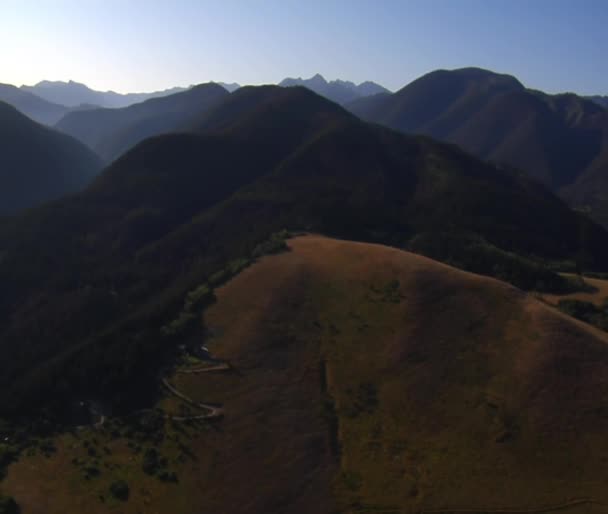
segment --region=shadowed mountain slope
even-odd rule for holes
[[[13,412],[43,404],[60,408],[76,392],[103,398],[118,408],[132,408],[155,396],[158,373],[176,349],[175,341],[167,340],[160,329],[179,313],[186,293],[202,283],[232,260],[246,257],[271,234],[283,228],[310,230],[351,238],[411,247],[444,260],[465,262],[467,268],[502,277],[529,288],[560,285],[558,275],[540,267],[543,262],[572,260],[587,268],[606,269],[608,261],[608,234],[583,216],[571,211],[545,188],[519,174],[481,162],[457,148],[420,137],[409,137],[359,120],[335,104],[303,88],[241,88],[197,121],[200,134],[168,135],[146,140],[112,164],[86,191],[0,225],[0,323],[0,409]],[[459,244],[472,240],[475,253]],[[458,245],[445,238],[446,232],[456,238]],[[488,252],[492,252],[491,267],[486,267]]]
[[[12,214],[22,209],[38,205],[84,188],[101,169],[101,162],[95,154],[79,142],[68,136],[38,124],[26,117],[10,105],[0,102],[0,215]]]
[[[314,136],[343,121],[355,121],[355,117],[336,104],[302,87],[284,88],[272,85],[266,86],[245,86],[226,97],[212,108],[191,118],[184,124],[183,129],[190,132],[223,136],[247,143],[255,142],[259,147],[259,154],[272,154],[274,159],[281,159]]]
[[[608,337],[502,282],[457,270],[417,255],[382,246],[308,236],[290,239],[288,252],[262,259],[216,291],[217,302],[203,313],[209,335],[205,341],[216,358],[230,363],[230,372],[170,375],[173,384],[192,399],[221,404],[226,415],[212,427],[164,421],[154,448],[168,459],[179,480],[167,484],[142,471],[142,454],[129,437],[107,426],[57,438],[57,454],[25,456],[10,468],[2,489],[16,498],[26,514],[58,514],[66,511],[66,502],[92,514],[106,512],[114,504],[98,499],[118,477],[129,480],[130,498],[119,506],[127,514],[148,510],[151,504],[157,513],[198,512],[321,514],[361,512],[517,512],[538,513],[556,510],[570,514],[601,512],[608,499],[605,486],[608,419],[603,401],[608,393]],[[85,479],[78,462],[87,462],[87,448],[108,448],[98,459],[104,464],[98,477]],[[159,404],[169,415],[180,410],[167,396]]]
[[[518,167],[558,192],[568,188],[569,193],[564,195],[574,207],[585,208],[597,219],[605,222],[606,198],[601,181],[593,180],[594,187],[602,191],[591,204],[579,203],[580,196],[589,197],[585,194],[592,175],[608,173],[608,161],[605,157],[608,137],[608,111],[590,101],[572,94],[550,95],[524,88],[516,79],[507,75],[500,75],[484,70],[468,68],[451,71],[439,70],[423,76],[392,95],[380,95],[355,101],[347,106],[351,111],[365,119],[408,133],[420,133],[458,144],[468,151],[482,158]]]
[[[69,110],[66,106],[49,102],[31,93],[22,90],[12,85],[4,84],[0,84],[0,101],[8,103],[27,116],[36,122],[48,125],[53,125],[63,117]]]
[[[608,96],[601,96],[597,95],[595,96],[591,96],[585,97],[588,99],[595,102],[603,107],[608,108]]]
[[[229,94],[224,88],[217,84],[210,83],[196,86],[186,91],[167,96],[152,99],[120,109],[97,109],[70,113],[57,124],[58,129],[82,141],[109,162],[141,141],[152,136],[173,131],[186,119],[198,112],[203,112]]]

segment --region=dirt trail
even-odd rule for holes
[[[227,371],[232,369],[228,363],[221,363],[214,366],[210,366],[190,369],[180,369],[176,370],[176,373],[181,374],[195,374],[208,372],[212,372]]]
[[[178,421],[182,421],[190,419],[210,419],[223,417],[224,409],[215,405],[203,403],[197,403],[189,397],[172,386],[165,377],[162,380],[163,385],[175,396],[187,403],[197,408],[208,411],[207,413],[202,415],[182,417],[170,416],[170,419]]]
[[[542,507],[513,509],[503,508],[493,508],[485,509],[475,508],[476,509],[458,508],[432,509],[419,511],[419,514],[450,514],[454,513],[461,514],[539,514],[560,511],[587,505],[601,505],[601,503],[589,498],[580,498],[557,504]]]

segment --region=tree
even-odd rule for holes
[[[130,491],[128,484],[123,480],[119,480],[114,482],[110,485],[110,493],[116,498],[120,500],[125,501],[128,499]]]
[[[6,496],[0,495],[0,514],[20,514],[20,509],[18,505],[12,497],[8,497]]]

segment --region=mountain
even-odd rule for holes
[[[204,112],[221,99],[229,94],[222,86],[212,83],[195,86],[182,92],[158,98],[154,98],[119,109],[102,109],[84,110],[70,113],[57,123],[56,128],[80,140],[94,150],[107,161],[111,161],[127,150],[146,138],[166,132],[170,132],[180,126],[182,122],[198,112]]]
[[[589,96],[585,97],[585,98],[594,102],[603,107],[608,108],[608,96],[601,96],[597,95],[595,96]]]
[[[422,137],[411,137],[361,121],[334,103],[302,87],[243,87],[188,124],[195,133],[165,135],[145,140],[113,163],[84,191],[0,224],[0,356],[0,412],[9,415],[26,414],[45,406],[45,412],[64,412],[81,397],[96,399],[122,413],[156,401],[159,375],[186,338],[172,339],[174,319],[181,325],[180,311],[202,294],[198,287],[265,247],[272,234],[284,228],[317,232],[355,240],[374,241],[415,250],[531,289],[560,290],[568,284],[547,265],[564,266],[568,260],[582,269],[608,269],[608,234],[523,174],[482,162],[457,148]]]
[[[175,87],[166,90],[149,93],[134,93],[122,94],[111,91],[102,92],[93,90],[83,84],[72,81],[67,82],[57,81],[42,81],[37,84],[32,86],[23,85],[20,89],[34,94],[50,102],[71,107],[77,107],[82,104],[89,104],[109,108],[119,108],[128,106],[132,104],[142,102],[148,99],[170,95],[186,90],[186,88]]]
[[[12,214],[16,212],[82,189],[100,171],[101,163],[97,156],[83,145],[70,137],[40,125],[31,120],[8,104],[0,102],[0,215]]]
[[[11,85],[5,84],[0,84],[0,101],[11,105],[33,120],[46,125],[53,125],[67,113],[69,109],[62,105],[55,104],[42,99],[35,95]]]
[[[521,168],[559,193],[569,190],[576,190],[588,174],[600,169],[600,174],[608,171],[608,163],[605,159],[608,141],[608,112],[593,102],[572,94],[549,95],[526,88],[513,77],[475,68],[467,68],[452,71],[438,70],[418,79],[392,95],[379,95],[354,101],[347,107],[363,119],[379,123],[406,133],[419,133],[457,144],[481,158]],[[589,205],[571,203],[573,207],[587,209],[592,216],[607,225],[608,219],[600,213],[608,210],[608,196],[600,192],[595,202]],[[577,193],[566,194],[565,198],[578,198]]]
[[[238,83],[232,83],[216,82],[223,87],[229,92],[231,93],[235,91],[241,87]]]
[[[189,356],[166,370],[167,383],[185,397],[223,411],[223,418],[191,419],[205,411],[175,396],[166,388],[155,405],[156,409],[63,433],[24,455],[10,467],[2,488],[29,514],[59,514],[75,509],[96,514],[118,509],[127,512],[190,512],[322,514],[356,512],[599,512],[608,499],[605,483],[608,421],[604,403],[608,390],[608,335],[566,316],[506,283],[464,272],[396,248],[306,235],[288,240],[288,251],[259,260],[214,292],[217,299],[202,315],[207,332],[199,337],[218,360],[215,365]]]
[[[323,76],[317,74],[309,79],[295,78],[287,78],[280,82],[281,87],[303,86],[339,104],[345,104],[358,98],[383,93],[388,93],[389,91],[381,86],[372,82],[367,81],[357,85],[352,82],[339,80],[327,82]]]

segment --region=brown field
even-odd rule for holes
[[[164,483],[141,472],[141,456],[128,447],[125,437],[110,440],[107,430],[78,435],[110,447],[111,453],[102,459],[102,475],[87,481],[71,460],[85,451],[72,434],[58,438],[58,452],[49,458],[40,455],[26,456],[12,466],[0,489],[18,499],[24,514],[103,513],[288,513],[543,512],[556,511],[571,514],[606,512],[608,497],[608,335],[571,319],[505,283],[460,271],[419,256],[381,246],[306,236],[290,240],[291,252],[264,258],[217,291],[218,301],[204,315],[216,335],[206,343],[217,358],[228,360],[233,370],[217,373],[175,374],[170,381],[195,401],[223,404],[226,416],[220,421],[168,428],[165,440],[157,445],[179,477],[179,483]],[[131,483],[131,498],[126,502],[98,499],[117,476]],[[180,402],[170,397],[160,402],[166,411],[178,412]]]

